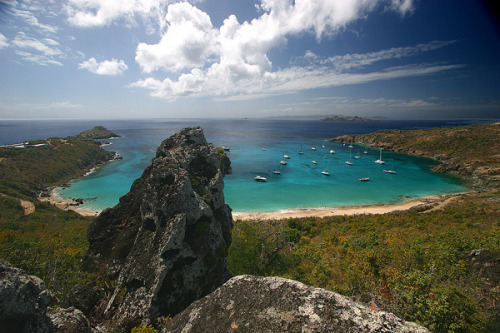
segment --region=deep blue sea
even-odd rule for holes
[[[289,119],[161,119],[152,120],[0,120],[0,144],[16,143],[27,140],[71,136],[98,125],[104,126],[123,137],[115,140],[104,149],[119,152],[124,159],[108,163],[92,174],[72,183],[70,187],[58,190],[59,195],[66,198],[83,198],[89,201],[84,207],[93,210],[99,210],[116,205],[120,197],[128,192],[133,181],[138,178],[150,163],[160,142],[185,126],[201,126],[208,141],[217,146],[226,146],[230,148],[228,154],[232,162],[233,173],[225,177],[225,200],[235,212],[291,210],[297,208],[312,208],[396,202],[422,196],[460,192],[467,189],[457,179],[430,171],[430,160],[402,155],[384,151],[382,157],[386,164],[382,166],[373,162],[379,158],[380,150],[359,146],[350,148],[339,143],[330,143],[325,141],[338,135],[370,133],[380,129],[419,129],[437,127],[450,127],[475,123],[470,120],[386,120],[374,122],[325,122],[317,120]],[[252,179],[257,175],[266,177],[268,182],[257,182]],[[286,165],[279,164],[285,154],[290,155]],[[382,171],[389,168],[395,170],[397,174],[390,174]],[[362,177],[370,177],[370,182],[358,181]],[[275,169],[281,170],[281,175],[272,174]],[[322,175],[323,170],[330,171],[330,176]],[[354,165],[344,164],[349,159]],[[353,158],[359,154],[360,159]]]

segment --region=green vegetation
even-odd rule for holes
[[[77,135],[76,138],[83,139],[90,139],[94,140],[99,139],[104,139],[116,137],[120,137],[119,136],[105,128],[101,126],[97,126],[92,129],[83,132]]]
[[[0,148],[0,193],[16,197],[33,200],[37,193],[47,186],[61,183],[82,176],[85,171],[112,158],[114,154],[102,149],[97,142],[70,138],[63,139],[59,138],[52,138],[43,142],[48,145],[37,147],[31,147],[22,149]]]
[[[60,184],[81,176],[91,168],[112,158],[114,153],[103,150],[97,142],[73,138],[50,138],[52,139],[32,141],[29,145],[44,144],[40,146],[29,146],[25,148],[0,148],[0,259],[10,262],[11,264],[43,279],[50,290],[60,297],[66,297],[75,284],[88,282],[92,277],[79,271],[80,260],[88,248],[86,233],[88,225],[92,222],[92,218],[88,218],[71,211],[63,211],[54,207],[47,203],[38,201],[36,196],[46,187]],[[26,216],[20,204],[20,199],[32,202],[35,210]]]
[[[500,317],[495,310],[496,293],[484,288],[484,281],[471,270],[467,254],[476,249],[500,250],[500,231],[498,218],[500,205],[498,189],[490,192],[462,195],[441,210],[428,211],[424,208],[382,215],[347,216],[263,221],[235,221],[230,249],[220,248],[211,256],[205,258],[205,265],[212,265],[216,256],[228,258],[228,264],[233,275],[248,274],[285,277],[361,299],[369,295],[378,307],[424,325],[434,332],[480,332]],[[101,149],[96,142],[74,138],[39,140],[31,144],[48,143],[44,146],[19,149],[0,148],[0,258],[43,279],[51,291],[64,299],[75,284],[91,282],[95,277],[81,274],[78,263],[87,250],[86,229],[93,220],[70,211],[63,211],[35,199],[38,192],[46,186],[58,184],[80,176],[88,169],[110,158],[110,154]],[[424,131],[383,131],[365,136],[355,136],[356,142],[391,146],[400,151],[423,152],[424,156],[443,156],[441,160],[455,159],[459,168],[470,166],[469,174],[481,168],[492,170],[489,177],[497,173],[499,146],[497,124],[486,124],[453,129],[441,129]],[[201,166],[194,166],[190,176],[194,189],[203,188],[207,178]],[[134,328],[133,332],[157,332],[168,319]],[[35,205],[35,212],[25,215],[18,199],[33,201]],[[218,149],[223,167],[230,171],[230,164],[222,149]],[[202,223],[195,229],[198,234],[206,233],[208,224]]]
[[[479,277],[471,273],[465,261],[466,255],[475,249],[500,250],[500,231],[498,217],[500,206],[497,192],[489,194],[463,196],[441,211],[426,212],[421,209],[383,215],[345,216],[322,218],[308,218],[273,221],[236,221],[233,230],[233,241],[229,251],[228,264],[233,275],[250,274],[269,276],[276,275],[297,280],[316,287],[320,287],[349,296],[376,295],[384,309],[391,311],[408,320],[418,322],[436,332],[479,332],[493,319],[490,310],[493,306],[494,300],[482,294]]]
[[[65,297],[74,285],[88,281],[92,277],[79,271],[79,262],[88,248],[86,236],[86,230],[92,219],[84,217],[72,211],[62,211],[46,203],[37,202],[35,212],[25,216],[18,200],[8,197],[0,197],[0,259],[10,262],[11,264],[43,279],[49,289],[59,297]]]
[[[350,142],[384,148],[397,152],[427,157],[444,163],[434,169],[443,172],[448,172],[471,179],[481,187],[487,187],[492,189],[500,185],[500,146],[500,123],[486,123],[482,124],[451,128],[440,128],[421,130],[383,130],[368,134],[336,137],[330,141]]]

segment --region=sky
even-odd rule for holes
[[[162,118],[240,118],[339,115],[404,119],[415,118],[500,118],[500,37],[499,16],[491,2],[476,0],[202,0],[185,1],[163,0],[0,0],[0,119],[84,118],[89,119]]]

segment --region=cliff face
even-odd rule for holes
[[[183,129],[163,142],[158,149],[152,163],[132,186],[130,192],[122,198],[117,206],[102,212],[88,229],[89,250],[81,264],[85,270],[100,273],[116,283],[114,293],[107,298],[104,314],[122,325],[129,327],[143,321],[153,320],[159,316],[173,315],[181,311],[192,302],[214,290],[231,277],[226,265],[226,254],[231,242],[232,219],[230,207],[225,204],[223,192],[223,170],[229,170],[227,159],[221,169],[221,157],[216,148],[207,142],[200,127]]]
[[[425,328],[412,322],[407,322],[389,313],[368,308],[346,297],[323,289],[313,288],[296,281],[274,277],[261,277],[242,275],[233,278],[211,294],[192,304],[185,310],[169,321],[161,333],[186,331],[192,333],[241,331],[246,332],[402,332],[430,332]]]

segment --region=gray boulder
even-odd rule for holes
[[[129,193],[121,198],[118,205],[102,212],[88,230],[89,249],[82,263],[83,270],[102,273],[107,279],[116,282],[114,292],[104,300],[103,314],[122,327],[130,328],[142,322],[154,322],[158,316],[176,315],[194,301],[213,291],[231,277],[226,265],[226,254],[231,242],[232,219],[230,207],[225,204],[223,190],[223,176],[230,168],[228,158],[205,140],[202,128],[185,128],[162,142],[152,163],[134,183]]]
[[[228,332],[232,331],[245,332],[420,332],[429,332],[426,328],[410,322],[405,321],[388,312],[374,310],[355,302],[349,298],[323,289],[315,288],[303,284],[297,281],[274,277],[261,277],[242,275],[233,278],[211,294],[195,302],[168,322],[162,333],[173,332],[191,333],[200,332]]]
[[[57,299],[46,290],[45,283],[40,279],[34,276],[30,276],[23,271],[10,265],[10,264],[4,261],[0,261],[0,332],[51,332],[51,326],[50,321],[46,315],[47,307]]]
[[[72,307],[68,308],[49,308],[48,313],[52,326],[52,331],[56,333],[90,333],[92,332],[89,321],[83,313],[83,312],[77,309]]]

